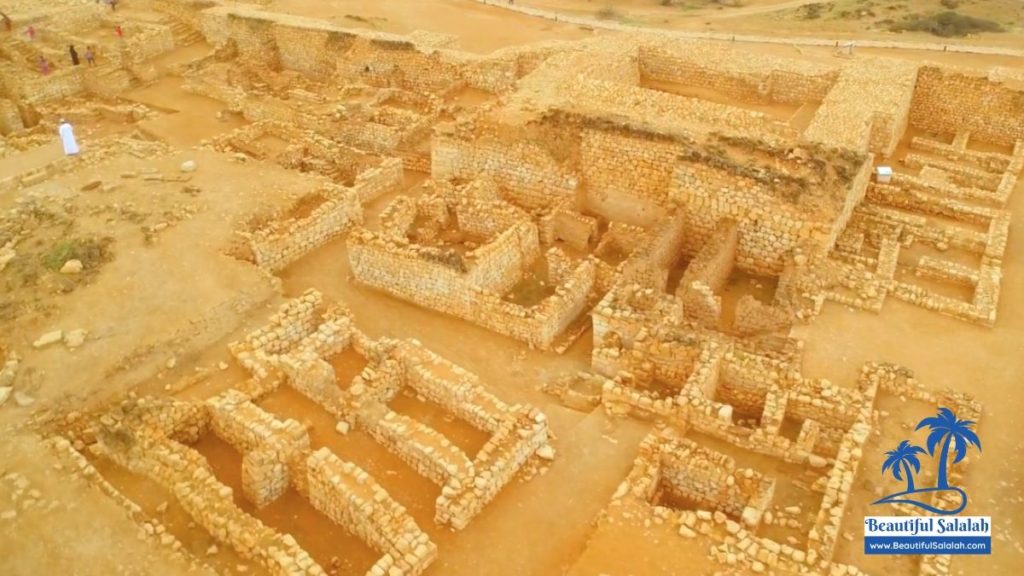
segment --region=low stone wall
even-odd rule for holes
[[[258,407],[244,394],[236,390],[230,390],[206,401],[211,417],[212,431],[243,454],[242,469],[242,487],[246,498],[258,507],[266,506],[282,495],[293,481],[303,482],[298,478],[292,480],[289,468],[290,463],[310,450],[310,440],[306,429],[295,420],[280,421]]]
[[[276,222],[269,226],[258,230],[248,235],[248,242],[256,264],[261,267],[273,272],[279,271],[288,265],[330,241],[342,235],[352,226],[362,222],[362,211],[357,194],[350,189],[334,188],[322,192],[323,203],[306,217]]]
[[[415,205],[407,199],[398,199],[383,211],[381,218],[385,233],[379,234],[361,229],[350,235],[348,244],[350,261],[355,278],[362,283],[419,305],[462,318],[544,349],[551,347],[558,336],[582,313],[593,291],[597,277],[596,265],[590,260],[582,261],[560,281],[553,294],[534,306],[526,307],[504,299],[506,294],[520,282],[530,266],[540,256],[538,228],[524,214],[508,205],[490,200],[455,200],[453,207],[466,232],[493,238],[485,244],[461,255],[451,250],[410,243],[406,236],[417,214],[430,217],[440,227],[448,224],[447,200],[440,196],[428,196],[419,199]]]
[[[385,555],[367,572],[368,576],[395,573],[413,575],[421,574],[437,557],[437,547],[401,506],[363,470],[349,462],[344,462],[324,447],[308,456],[307,465],[309,476],[309,497],[311,504],[335,522],[353,533]]]

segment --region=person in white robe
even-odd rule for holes
[[[79,148],[74,135],[72,126],[62,118],[59,127],[59,133],[62,143],[65,155],[71,156],[79,154]]]

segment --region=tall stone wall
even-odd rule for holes
[[[907,121],[918,72],[916,64],[894,60],[875,60],[849,64],[843,68],[833,89],[828,93],[804,134],[807,139],[833,147],[842,147],[861,152],[869,151],[885,155],[892,153],[902,137]]]
[[[281,69],[281,62],[274,34],[274,23],[271,19],[263,18],[243,12],[234,12],[227,15],[228,37],[235,42],[239,58],[248,65],[258,68],[277,70]]]
[[[752,54],[746,51],[731,51],[692,43],[675,42],[640,47],[640,70],[643,76],[651,79],[678,83],[685,86],[711,89],[745,100],[800,104],[822,100],[835,82],[837,72],[830,67],[802,63],[800,70],[794,67],[791,60]]]
[[[312,77],[321,78],[326,78],[334,72],[336,63],[328,49],[328,44],[331,37],[331,31],[306,27],[284,26],[274,26],[271,32],[274,43],[277,47],[280,64],[285,69],[297,71]]]
[[[466,278],[471,284],[484,290],[500,294],[506,293],[518,283],[527,267],[540,256],[539,237],[536,225],[530,222],[520,222],[499,235],[492,241],[480,247],[466,255],[466,262],[469,269]]]
[[[429,308],[441,310],[464,311],[471,308],[473,296],[461,277],[462,271],[446,263],[421,257],[412,247],[389,248],[386,241],[368,232],[356,230],[349,237],[348,243],[349,259],[353,273],[360,282]]]
[[[817,237],[822,244],[828,238],[832,224],[826,215],[819,215],[794,203],[779,198],[759,183],[751,179],[734,175],[719,169],[701,164],[680,163],[673,176],[672,193],[689,223],[687,249],[692,252],[706,243],[721,219],[736,219],[739,224],[739,241],[736,253],[736,264],[740,269],[752,274],[779,275],[783,269],[786,255],[809,238]]]
[[[638,133],[632,134],[621,131],[586,129],[582,132],[580,167],[583,182],[587,191],[585,202],[587,208],[611,220],[641,225],[651,224],[664,214],[663,206],[667,196],[675,160],[685,149],[684,145],[671,139],[659,138]]]
[[[18,100],[27,104],[42,104],[81,94],[85,89],[85,74],[81,66],[59,69],[46,76],[21,76],[16,83]]]
[[[525,141],[505,142],[490,138],[475,139],[442,135],[438,135],[432,141],[431,173],[434,178],[442,180],[453,178],[470,179],[483,177],[491,179],[510,194],[518,203],[533,207],[544,207],[574,196],[577,185],[576,179],[570,171],[564,168],[542,148]]]
[[[1019,119],[1024,118],[1024,91],[965,72],[948,70],[926,65],[920,69],[910,112],[910,123],[912,127],[936,133],[953,133],[970,130],[973,139],[1012,147],[1016,140],[1024,140],[1024,123]]]

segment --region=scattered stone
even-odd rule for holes
[[[88,191],[96,189],[103,185],[103,180],[92,180],[87,183],[81,187],[81,191]]]
[[[218,364],[218,368],[222,371],[226,371],[229,367],[228,363],[224,362],[225,361],[220,361]]]
[[[5,387],[0,387],[0,408],[4,405],[10,397],[13,391],[13,387],[7,386]]]
[[[65,333],[63,337],[63,342],[68,349],[74,350],[81,346],[84,342],[88,334],[87,330],[81,329],[77,329]]]
[[[542,459],[552,461],[550,460],[554,460],[555,454],[554,448],[546,444],[537,449],[536,455]]]
[[[172,369],[176,366],[177,362],[177,361],[176,357],[171,357],[166,361],[165,365],[167,369]]]
[[[339,421],[336,425],[335,430],[340,434],[346,434],[350,431],[350,426],[347,422],[343,421]]]
[[[14,249],[13,241],[9,241],[2,247],[0,247],[0,271],[4,270],[7,264],[16,257],[16,252]]]
[[[73,275],[78,274],[82,271],[84,267],[83,263],[79,260],[75,259],[71,259],[64,263],[60,270],[60,273],[68,275]]]
[[[16,404],[20,407],[27,407],[35,403],[35,399],[27,394],[20,391],[16,391],[13,395]]]
[[[181,164],[180,168],[182,172],[186,172],[187,173],[196,171],[197,166],[196,162],[193,160],[187,160]]]
[[[37,349],[45,347],[60,341],[63,339],[63,330],[53,330],[55,331],[48,332],[42,335],[33,343],[33,347]]]

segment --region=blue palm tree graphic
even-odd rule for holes
[[[914,492],[914,486],[913,473],[920,472],[921,466],[920,460],[917,458],[917,454],[924,454],[925,450],[904,440],[900,443],[896,449],[886,452],[887,457],[883,464],[882,471],[883,475],[891,467],[893,476],[898,480],[905,480],[901,476],[901,471],[906,476],[907,488],[906,492]]]
[[[930,430],[926,445],[929,453],[934,457],[936,447],[942,443],[938,468],[938,473],[937,487],[941,489],[949,488],[947,472],[947,464],[950,446],[954,442],[956,455],[953,464],[957,463],[963,460],[970,444],[976,445],[981,450],[980,440],[975,432],[969,428],[975,423],[970,420],[958,420],[953,412],[947,408],[941,408],[936,416],[923,419],[917,426],[915,431],[928,426]]]
[[[981,451],[981,444],[978,436],[971,428],[975,423],[970,420],[958,420],[952,410],[941,407],[935,416],[926,418],[919,422],[915,429],[929,428],[929,434],[926,442],[927,453],[934,457],[938,451],[937,486],[925,488],[915,488],[913,481],[913,473],[919,472],[921,465],[916,455],[926,451],[904,440],[895,450],[886,452],[887,457],[882,466],[883,475],[890,467],[896,480],[902,480],[901,475],[906,474],[907,490],[878,499],[874,504],[891,503],[904,503],[919,507],[933,513],[945,515],[955,514],[963,510],[967,504],[967,494],[963,489],[949,485],[948,472],[949,463],[948,459],[951,448],[954,453],[953,465],[963,460],[970,446],[975,446]],[[941,509],[926,502],[914,499],[915,495],[927,494],[932,492],[958,494],[960,502],[956,509]]]

